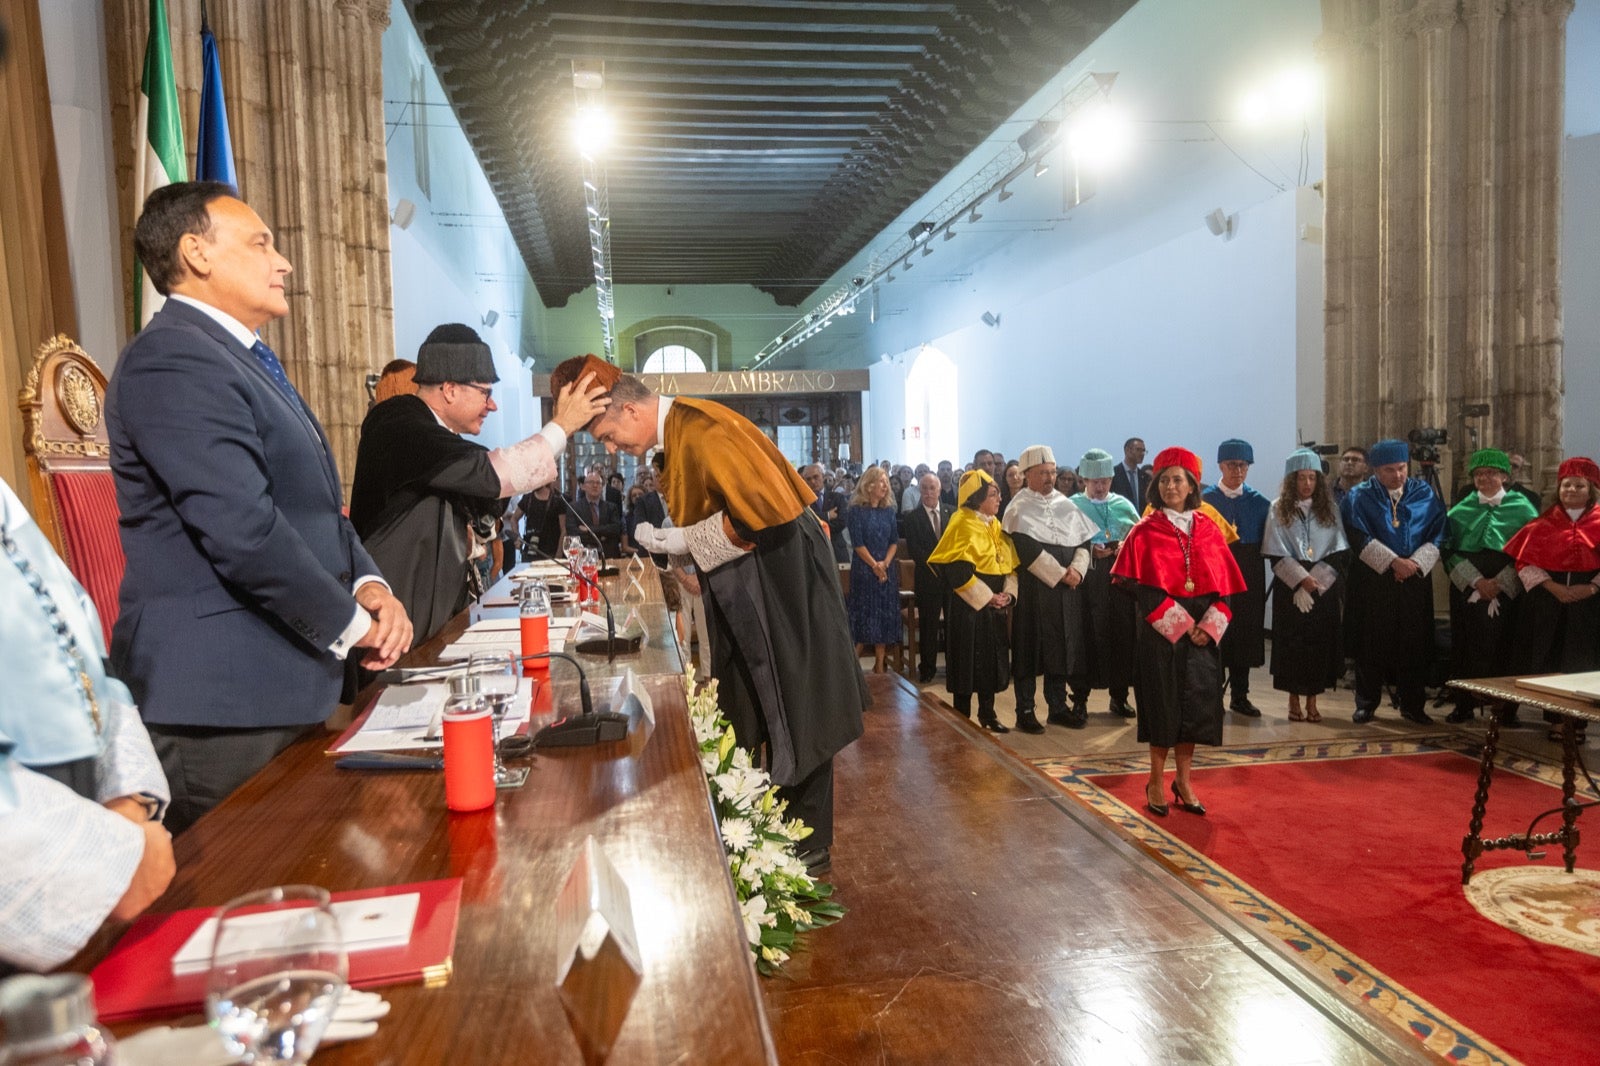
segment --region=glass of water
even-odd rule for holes
[[[342,935],[327,892],[315,886],[296,885],[272,888],[236,898],[218,911],[207,990],[207,1015],[230,1052],[251,1063],[305,1063],[315,1051],[347,982],[347,958]]]
[[[528,772],[525,768],[512,769],[504,764],[501,753],[501,733],[504,721],[512,707],[519,688],[519,656],[502,652],[472,654],[469,659],[469,673],[479,678],[479,690],[490,709],[493,729],[495,779],[497,788],[518,788],[527,780]]]

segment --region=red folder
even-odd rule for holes
[[[193,1011],[203,1007],[208,973],[173,974],[172,958],[195,931],[218,908],[206,906],[164,915],[144,915],[130,927],[109,955],[91,973],[99,1016],[106,1022]],[[420,897],[415,925],[408,945],[350,953],[349,984],[362,989],[419,980],[431,985],[447,982],[450,973],[462,893],[462,879],[451,878],[410,884],[330,894],[334,901],[362,899],[417,892]]]

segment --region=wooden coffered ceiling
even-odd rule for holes
[[[493,188],[544,303],[558,307],[593,282],[580,171],[573,136],[573,60],[604,62],[606,103],[616,119],[618,137],[607,157],[613,276],[617,284],[741,283],[754,285],[785,305],[797,305],[968,154],[1132,4],[1133,0],[867,0],[680,3],[672,0],[406,0],[417,30]]]

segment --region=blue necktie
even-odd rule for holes
[[[287,377],[281,362],[272,350],[258,338],[250,349],[268,374],[292,404],[299,404],[298,395]]]

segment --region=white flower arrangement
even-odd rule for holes
[[[785,819],[786,807],[765,771],[753,766],[749,751],[738,746],[730,723],[720,713],[715,680],[696,690],[692,677],[685,676],[686,699],[740,907],[747,938],[760,973],[775,975],[787,960],[799,934],[838,921],[845,908],[831,901],[832,885],[811,878],[797,856],[796,845],[813,831],[799,819]]]

